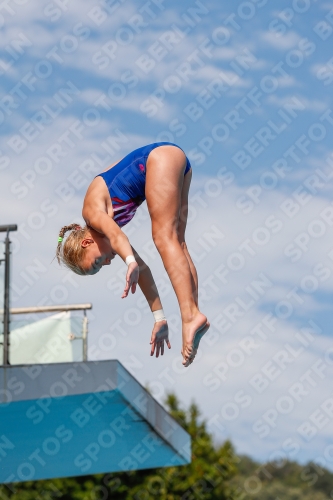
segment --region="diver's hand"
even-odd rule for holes
[[[168,334],[169,334],[168,329],[168,325],[166,320],[162,320],[164,321],[159,321],[155,322],[154,327],[152,333],[150,344],[151,344],[151,350],[150,355],[153,356],[156,351],[156,357],[159,357],[159,354],[164,355],[164,341],[170,350],[171,346],[169,341]]]
[[[139,266],[137,262],[133,262],[128,265],[128,268],[126,276],[126,283],[124,291],[121,298],[123,298],[127,297],[130,290],[132,291],[132,294],[135,293],[139,277]]]

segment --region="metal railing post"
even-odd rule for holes
[[[0,227],[0,232],[6,232],[5,247],[5,256],[4,260],[5,264],[4,289],[4,300],[3,323],[4,327],[3,334],[3,365],[9,365],[9,352],[10,344],[9,340],[10,328],[10,246],[9,231],[17,231],[17,225],[5,225]]]
[[[7,232],[5,243],[5,265],[4,288],[4,312],[3,321],[4,325],[3,334],[3,365],[9,365],[9,342],[10,320],[10,315],[9,294],[10,272],[10,246],[9,233]]]
[[[84,310],[83,325],[82,333],[83,345],[83,361],[87,361],[87,346],[88,328],[88,320],[86,312],[86,310]]]

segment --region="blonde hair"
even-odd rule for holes
[[[81,266],[85,249],[81,245],[82,240],[90,230],[85,225],[83,228],[78,224],[74,223],[67,226],[62,227],[59,233],[58,243],[56,252],[56,256],[59,264],[62,263],[66,265],[70,269],[77,274],[82,275],[88,274]],[[63,242],[65,235],[69,231],[71,231],[64,243]]]

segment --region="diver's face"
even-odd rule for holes
[[[105,236],[101,235],[94,235],[83,240],[82,245],[85,249],[84,255],[84,259],[82,264],[82,268],[86,271],[86,274],[91,275],[96,274],[102,267],[106,265],[110,265],[116,254],[111,247],[109,240]]]

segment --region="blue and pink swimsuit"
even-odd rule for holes
[[[99,175],[104,179],[110,194],[114,213],[114,221],[121,227],[128,223],[133,217],[137,209],[145,199],[146,164],[149,155],[152,150],[163,145],[172,145],[178,147],[177,145],[169,142],[158,142],[137,149],[131,152],[113,167]],[[187,160],[184,176],[192,168],[188,159]]]

